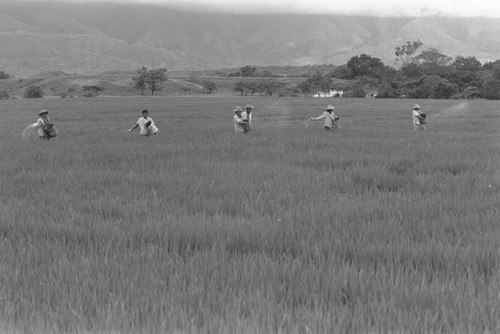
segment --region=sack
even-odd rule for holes
[[[418,117],[420,124],[426,124],[426,115],[425,113],[421,113]]]
[[[57,135],[57,130],[52,122],[43,126],[43,131],[46,137],[49,138],[55,138]]]

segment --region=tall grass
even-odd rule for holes
[[[314,99],[160,97],[148,98],[45,99],[40,101],[1,101],[0,116],[4,125],[0,133],[0,331],[18,333],[118,332],[147,333],[223,333],[496,332],[500,331],[499,228],[500,190],[498,105],[491,101],[418,101],[429,116],[428,132],[413,132],[411,124],[411,100],[336,99],[330,101]],[[61,135],[49,144],[33,138],[21,142],[21,130],[36,119],[36,110],[47,108]],[[232,109],[250,102],[255,106],[253,131],[246,135],[235,135],[232,129]],[[333,133],[324,132],[321,123],[304,123],[304,119],[321,114],[327,103],[334,102],[342,127]],[[149,139],[127,131],[147,107],[161,131]]]

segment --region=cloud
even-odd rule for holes
[[[264,13],[327,14],[352,15],[389,16],[395,17],[402,16],[429,16],[433,15],[467,17],[483,16],[488,17],[500,17],[500,1],[480,0],[473,1],[469,0],[386,0],[382,1],[364,0],[336,1],[328,0],[136,0],[136,2],[145,3],[168,4],[193,9],[207,10],[221,12],[246,13]]]

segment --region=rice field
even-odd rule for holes
[[[0,101],[0,333],[493,333],[500,332],[500,113],[498,101],[271,98],[273,97],[140,97],[18,100]],[[56,140],[40,142],[34,132],[26,141],[20,140],[23,128],[36,121],[39,109],[46,109],[60,133]],[[254,104],[253,129],[248,135],[234,134],[232,119],[235,105]],[[160,131],[155,137],[144,137],[128,131],[141,115],[141,109],[148,109]],[[304,121],[321,114],[328,103],[336,106],[335,112],[341,119],[341,128],[333,132],[324,131],[322,122]],[[411,108],[417,101],[428,116],[427,132],[412,130]]]

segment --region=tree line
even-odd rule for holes
[[[276,79],[266,77],[253,80],[244,80],[236,82],[233,90],[242,94],[252,95],[256,93],[270,95],[287,95],[294,96],[300,94],[307,96],[319,92],[326,92],[332,89],[345,91],[343,96],[350,97],[364,97],[372,92],[375,97],[384,98],[393,98],[402,97],[417,98],[456,99],[461,98],[470,99],[475,98],[500,99],[500,60],[482,64],[473,56],[458,56],[453,59],[441,53],[438,49],[432,48],[422,49],[423,42],[419,40],[408,42],[394,49],[396,67],[386,65],[378,58],[365,54],[354,56],[348,60],[346,64],[337,67],[326,73],[316,72],[303,81],[297,84],[285,84]],[[238,72],[243,76],[258,73],[255,68],[245,66]]]
[[[331,90],[343,91],[344,97],[364,97],[368,95],[381,98],[394,98],[405,97],[412,98],[465,99],[484,98],[494,100],[500,99],[500,60],[482,63],[473,56],[459,56],[452,58],[441,53],[438,49],[432,48],[422,49],[423,43],[419,40],[408,42],[394,49],[395,66],[389,66],[383,63],[381,59],[365,54],[353,56],[344,65],[323,67],[306,77],[303,81],[296,83],[287,83],[280,79],[284,76],[275,74],[268,70],[259,71],[256,67],[247,65],[234,72],[223,74],[227,77],[243,77],[234,83],[233,91],[243,95],[307,96],[320,92],[327,92]],[[143,66],[135,71],[135,75],[132,79],[134,88],[144,95],[146,91],[152,95],[163,89],[163,84],[167,79],[167,68],[151,69]],[[38,86],[26,88],[25,97],[42,97],[43,93]],[[209,94],[217,89],[214,82],[205,79],[199,87]],[[102,88],[96,87],[87,87],[84,91],[85,96],[96,96]],[[0,70],[0,79],[7,79],[10,75]],[[7,92],[0,92],[0,99],[8,98]]]

